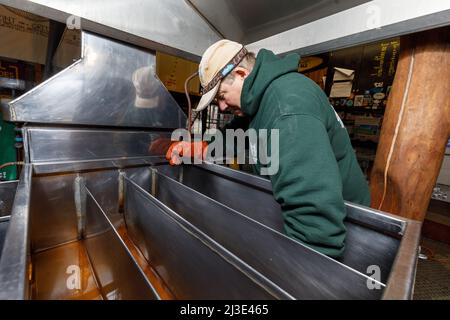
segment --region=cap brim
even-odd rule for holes
[[[138,96],[136,96],[135,103],[135,107],[140,108],[154,108],[158,106],[158,100],[159,102],[158,96],[156,96],[152,98],[142,98]]]
[[[204,110],[211,102],[215,97],[218,91],[220,86],[220,81],[215,87],[202,96],[199,102],[197,107],[194,111],[198,112]]]

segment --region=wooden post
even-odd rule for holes
[[[444,27],[401,37],[400,56],[392,89],[387,105],[375,161],[371,178],[372,207],[378,209],[412,219],[423,221],[438,174],[442,163],[447,141],[450,135],[450,27]]]

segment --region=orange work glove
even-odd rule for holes
[[[172,143],[171,139],[169,138],[157,138],[156,140],[152,141],[150,145],[149,144],[148,153],[151,155],[163,155],[165,154]]]
[[[192,159],[202,160],[206,159],[207,151],[208,147],[208,143],[204,141],[186,142],[188,141],[177,141],[172,143],[168,150],[166,154],[166,158],[171,165],[178,165],[182,163],[181,157],[188,157]]]

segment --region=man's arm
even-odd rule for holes
[[[237,129],[241,129],[245,131],[248,130],[249,126],[250,120],[247,116],[234,116],[230,121],[223,126],[220,130],[224,132],[222,133],[225,134],[225,130],[227,129],[231,129],[235,130]]]
[[[270,177],[272,183],[275,200],[281,205],[287,235],[299,241],[316,250],[332,257],[339,257],[343,254],[346,230],[343,222],[346,214],[342,193],[342,185],[340,173],[329,139],[325,126],[320,120],[310,115],[284,115],[275,122],[274,128],[279,130],[279,171]]]
[[[226,159],[227,152],[234,157],[237,157],[237,145],[231,141],[227,144],[227,139],[226,130],[233,130],[242,129],[243,131],[247,131],[249,127],[250,122],[250,118],[246,116],[234,116],[232,119],[219,129],[222,135],[222,154],[215,153],[214,156],[217,159]],[[248,149],[248,138],[246,138],[245,143],[245,149]],[[211,143],[215,140],[213,139],[207,143]],[[229,146],[232,145],[234,149],[227,149],[232,147]],[[217,150],[214,151],[217,152]]]

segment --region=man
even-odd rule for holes
[[[344,200],[369,206],[370,196],[367,183],[357,162],[347,131],[322,90],[312,81],[298,72],[299,56],[293,53],[281,59],[269,51],[262,48],[256,59],[241,44],[227,40],[220,40],[205,51],[199,66],[199,77],[204,92],[196,111],[206,108],[214,98],[221,111],[230,111],[237,115],[246,114],[251,120],[249,127],[255,129],[279,129],[279,171],[270,177],[275,199],[281,205],[286,235],[322,253],[334,258],[342,257],[344,251],[346,230],[344,224],[346,214]],[[188,155],[204,158],[207,148],[206,142],[175,142],[169,149],[166,156],[173,165],[179,163],[178,153],[184,147],[184,156]],[[255,168],[259,172],[262,166],[258,163]],[[194,155],[194,149],[203,151]],[[201,144],[199,148],[193,147],[197,144]]]

